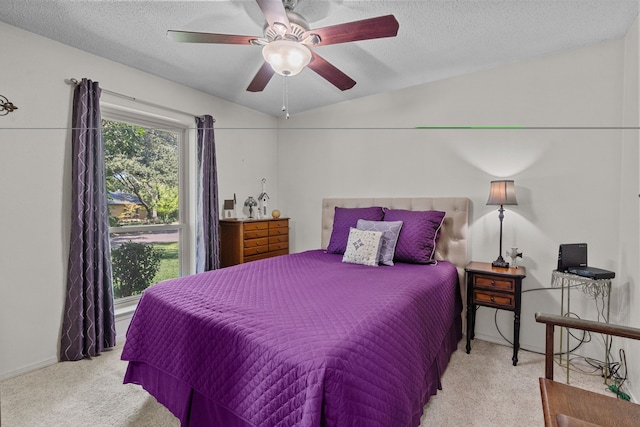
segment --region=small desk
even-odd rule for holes
[[[501,268],[492,266],[491,263],[475,262],[471,261],[466,267],[467,297],[467,333],[466,352],[470,354],[471,346],[471,340],[474,339],[476,310],[478,306],[487,306],[514,312],[514,334],[512,363],[516,367],[518,360],[521,302],[522,279],[526,277],[526,269],[522,267]]]
[[[570,308],[571,299],[570,294],[571,288],[576,288],[580,290],[595,301],[601,300],[603,305],[603,319],[605,323],[609,323],[610,311],[610,298],[612,279],[594,279],[554,270],[552,274],[551,286],[556,288],[561,287],[561,316],[567,316],[571,313]],[[609,375],[609,355],[608,351],[610,336],[605,335],[605,384]],[[569,385],[569,380],[570,334],[567,329],[566,338],[566,361],[567,365],[566,376],[566,381]],[[559,355],[559,364],[562,365],[563,345],[563,327],[560,330],[560,343],[561,347]],[[566,301],[566,311],[565,308],[565,299]]]

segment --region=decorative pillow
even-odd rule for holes
[[[380,264],[392,266],[394,265],[393,260],[398,239],[403,223],[402,221],[372,221],[359,219],[357,222],[357,228],[361,230],[378,231],[383,233],[382,237],[379,257],[378,261]]]
[[[384,216],[383,207],[347,208],[335,207],[333,226],[331,237],[327,249],[328,253],[344,254],[346,248],[347,240],[349,236],[350,228],[356,228],[358,219],[363,219],[377,221],[381,221]]]
[[[425,264],[433,262],[437,241],[439,237],[439,233],[445,216],[445,212],[437,211],[420,211],[398,210],[385,209],[385,221],[403,221],[403,225],[397,242],[394,260],[401,262]]]
[[[360,230],[351,227],[345,252],[343,256],[342,262],[360,264],[370,266],[377,266],[381,241],[383,232],[377,231],[372,231]]]

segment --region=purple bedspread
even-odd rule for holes
[[[148,289],[141,299],[128,331],[122,358],[130,362],[124,382],[139,383],[177,416],[184,426],[356,426],[405,427],[418,425],[424,404],[440,387],[439,379],[461,336],[461,307],[456,268],[448,262],[440,262],[435,266],[398,263],[394,266],[369,267],[341,262],[341,256],[316,250],[264,260],[160,283]]]

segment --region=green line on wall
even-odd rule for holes
[[[415,129],[523,129],[523,126],[416,126]]]

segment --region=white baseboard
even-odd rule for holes
[[[0,381],[18,376],[20,375],[58,363],[58,358],[51,358],[40,362],[22,367],[16,370],[11,371],[4,373],[0,373]]]
[[[475,332],[475,339],[479,339],[485,341],[509,347],[511,347],[511,345],[501,337],[498,337],[490,335]],[[520,344],[520,349],[523,351],[530,351],[542,354],[546,353],[545,352],[545,348],[524,342],[521,339]],[[462,339],[466,340],[466,336]],[[472,349],[473,347],[473,339],[472,341]]]
[[[121,309],[117,309],[115,314],[116,320],[116,338],[117,342],[124,342],[126,336],[126,332],[136,307],[135,305]],[[58,361],[58,357],[54,357],[32,364],[28,365],[12,371],[4,372],[0,372],[0,381],[15,377],[32,371],[56,364]]]
[[[475,339],[478,339],[496,344],[510,347],[511,345],[505,341],[502,337],[497,337],[489,335],[476,333],[475,335]],[[521,352],[523,348],[524,349],[535,352],[543,354],[545,353],[545,348],[533,345],[529,346],[526,343],[520,342]],[[631,402],[638,403],[638,399],[634,395],[633,393],[629,392]],[[471,342],[472,353],[473,351],[473,339]],[[462,338],[466,341],[466,335]],[[540,372],[540,376],[542,376],[544,372]],[[629,391],[629,390],[625,388],[625,391]]]

